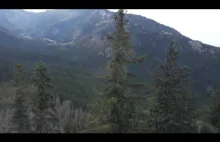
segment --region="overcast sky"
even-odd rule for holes
[[[220,10],[198,10],[200,9],[192,10],[159,10],[153,9],[155,10],[135,9],[129,9],[128,12],[134,14],[141,15],[154,20],[160,23],[171,27],[175,29],[184,35],[194,40],[198,40],[208,44],[220,47]],[[34,9],[30,10],[30,9],[27,11],[38,12],[43,12],[46,10],[40,9]],[[112,10],[115,11],[117,10]]]

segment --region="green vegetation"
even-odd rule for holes
[[[196,95],[191,91],[189,78],[190,74],[178,64],[181,52],[172,41],[168,47],[168,50],[163,62],[152,76],[148,71],[148,66],[144,66],[144,68],[141,72],[146,78],[138,76],[137,66],[141,66],[146,56],[135,57],[134,55],[140,55],[140,52],[135,53],[134,47],[131,41],[131,33],[127,31],[126,25],[127,23],[124,10],[120,9],[114,16],[115,30],[108,38],[111,45],[111,53],[110,60],[100,57],[88,59],[90,54],[85,48],[75,49],[76,53],[70,52],[74,47],[68,50],[52,47],[36,49],[23,48],[15,49],[9,51],[10,48],[0,48],[0,81],[0,122],[0,132],[14,132],[25,133],[29,132],[40,133],[85,133],[89,132],[96,133],[128,133],[132,132],[165,133],[197,133],[208,132],[212,133],[219,132],[220,126],[219,117],[219,90],[212,92],[213,96],[203,108],[199,107],[194,100]],[[103,70],[100,66],[93,63],[98,60],[102,60],[98,63],[107,63],[107,69]],[[4,60],[9,54],[11,58],[4,62]],[[16,65],[13,73],[12,66]],[[97,67],[101,69],[96,71]],[[143,83],[138,82],[143,81]]]
[[[30,127],[29,123],[28,112],[28,106],[26,106],[24,102],[25,102],[25,97],[26,99],[25,93],[24,76],[24,72],[23,65],[19,64],[18,64],[15,69],[15,80],[14,84],[17,88],[16,91],[16,95],[14,101],[14,107],[13,105],[14,111],[12,117],[12,124],[14,127],[13,129],[18,132],[20,133],[25,132],[29,132]]]
[[[53,87],[51,83],[51,79],[49,76],[47,68],[43,63],[38,63],[34,71],[33,82],[34,85],[36,86],[37,90],[33,99],[34,101],[33,109],[34,115],[33,120],[35,128],[35,131],[39,133],[43,133],[50,132],[48,133],[54,132],[54,127],[57,128],[58,126],[58,115],[55,109],[55,105],[53,101],[54,97],[51,91],[51,87]]]
[[[190,113],[193,109],[189,107],[188,93],[187,88],[187,79],[184,70],[180,69],[177,65],[177,60],[179,52],[178,52],[173,43],[171,43],[166,56],[164,63],[160,66],[160,70],[156,71],[154,77],[154,88],[151,105],[149,108],[150,118],[152,121],[151,125],[153,125],[152,131],[160,133],[185,133],[194,132],[191,126],[192,121]]]

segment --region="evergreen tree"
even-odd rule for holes
[[[125,27],[127,22],[125,19],[125,14],[123,9],[121,9],[114,15],[115,25],[115,32],[111,35],[107,37],[111,43],[112,53],[110,62],[107,67],[108,73],[104,78],[107,82],[107,84],[103,91],[100,94],[102,98],[96,102],[100,104],[98,104],[101,109],[103,118],[102,120],[105,125],[103,127],[107,129],[113,133],[121,133],[128,132],[130,128],[130,123],[133,117],[134,112],[135,108],[134,103],[134,98],[138,97],[134,92],[134,88],[141,87],[144,85],[142,84],[131,84],[127,81],[129,74],[126,69],[128,65],[134,63],[138,63],[144,60],[145,56],[142,56],[138,58],[132,58],[132,54],[133,47],[130,41],[130,33],[126,31]]]
[[[35,115],[33,122],[34,120],[35,131],[39,133],[46,133],[55,132],[57,131],[55,127],[58,127],[58,118],[57,113],[55,108],[54,97],[51,91],[52,86],[51,82],[51,78],[49,76],[48,70],[45,64],[43,63],[38,63],[34,71],[34,76],[33,81],[35,86],[36,84],[37,89],[33,111]]]
[[[27,106],[23,103],[27,100],[24,99],[26,98],[25,95],[24,75],[24,71],[23,66],[24,65],[18,64],[15,69],[15,85],[18,89],[17,88],[16,93],[13,105],[14,111],[13,116],[12,114],[12,119],[11,121],[13,126],[12,127],[12,131],[15,131],[20,133],[27,132],[25,133],[29,132],[29,121],[27,111]]]
[[[154,77],[154,87],[155,89],[149,105],[149,112],[150,116],[149,117],[152,130],[150,131],[161,133],[169,133],[194,132],[191,126],[190,106],[188,98],[189,93],[186,88],[187,86],[187,76],[184,71],[184,70],[178,67],[177,62],[178,57],[179,53],[173,43],[172,41],[169,47],[168,52],[165,58],[165,62],[161,65],[159,70],[155,72]]]
[[[213,127],[217,128],[218,131],[220,131],[220,113],[219,115],[220,107],[220,89],[217,89],[214,94],[213,98],[212,103],[210,106],[209,120],[212,126],[215,126]]]
[[[25,75],[24,69],[22,64],[17,64],[14,71],[14,84],[15,86],[19,86],[23,84],[24,78],[24,73]]]

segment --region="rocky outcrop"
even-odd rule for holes
[[[202,43],[199,41],[189,41],[188,43],[191,45],[193,50],[198,51],[201,53],[205,51],[207,51],[202,47]]]

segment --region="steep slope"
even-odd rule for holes
[[[152,20],[138,15],[128,14],[127,17],[129,21],[128,28],[132,33],[132,37],[133,41],[136,46],[136,54],[140,55],[143,54],[149,54],[149,59],[144,64],[138,67],[132,67],[131,70],[138,72],[140,76],[150,79],[149,77],[152,73],[154,69],[158,67],[158,63],[162,61],[167,50],[167,48],[171,40],[174,40],[179,47],[181,47],[181,55],[180,64],[189,68],[190,68],[191,76],[194,85],[191,87],[198,89],[196,90],[208,93],[206,90],[211,86],[215,88],[215,84],[216,85],[220,76],[217,72],[220,68],[220,65],[218,64],[219,58],[219,48],[214,47],[212,46],[206,45],[198,41],[194,41],[189,38],[182,35],[174,29],[164,25],[158,23]],[[101,72],[105,68],[100,68],[100,65],[104,63],[105,60],[95,60],[96,56],[102,56],[106,58],[110,57],[111,53],[108,42],[106,42],[105,35],[113,30],[113,26],[112,19],[113,13],[109,11],[105,10],[87,10],[87,14],[81,14],[77,19],[77,20],[73,18],[66,21],[59,22],[46,31],[44,36],[61,42],[72,42],[71,46],[72,45],[81,49],[87,49],[89,57],[90,65],[100,70],[97,72]]]
[[[109,44],[106,40],[105,35],[112,32],[114,28],[112,17],[114,13],[107,10],[99,10],[95,9],[89,10],[72,10],[51,10],[41,13],[35,14],[31,14],[28,12],[24,12],[23,16],[16,16],[17,18],[8,17],[3,19],[7,24],[8,20],[12,25],[8,24],[9,26],[13,26],[20,30],[19,32],[32,37],[33,38],[42,38],[51,44],[55,47],[59,47],[59,49],[69,51],[66,58],[76,61],[80,64],[80,62],[84,61],[84,67],[94,74],[103,73],[105,70],[105,66],[106,62],[111,55],[111,51],[109,47]],[[127,27],[132,33],[132,39],[136,49],[135,54],[141,55],[142,54],[148,54],[148,60],[140,66],[133,66],[130,70],[138,73],[141,79],[145,80],[147,79],[151,80],[150,76],[162,60],[167,50],[168,45],[173,39],[180,48],[181,46],[181,55],[180,64],[189,68],[190,68],[193,82],[193,88],[205,93],[209,86],[215,87],[220,77],[218,73],[220,69],[219,58],[219,48],[207,45],[204,44],[198,41],[193,41],[189,38],[184,36],[174,29],[142,16],[130,14],[126,15],[129,22]],[[19,26],[18,21],[23,21],[27,25],[23,27]],[[16,13],[20,12],[13,11]],[[1,12],[0,17],[2,17]],[[41,40],[37,40],[36,42]]]
[[[35,25],[31,29],[27,28],[26,30],[33,30],[31,35],[34,36],[47,38],[61,42],[68,42],[85,37],[93,36],[101,34],[112,31],[113,25],[112,21],[113,16],[113,12],[106,10],[99,10],[94,9],[90,10],[50,10],[36,15],[32,23]],[[127,17],[129,20],[129,24],[128,28],[132,30],[132,32],[137,33],[146,33],[163,32],[168,34],[172,33],[174,35],[180,35],[180,33],[173,29],[164,25],[162,25],[154,21],[141,16],[129,14]]]
[[[16,48],[43,48],[49,46],[54,45],[54,41],[43,39],[31,38],[30,36],[22,34],[17,33],[5,28],[1,26],[0,27],[0,48],[9,48],[7,47]]]
[[[21,44],[21,46],[23,45],[23,41],[18,35],[11,31],[1,26],[0,27],[0,46],[7,47],[15,46],[18,47],[16,46],[20,47]]]
[[[0,25],[5,28],[13,30],[15,29],[14,25],[9,21],[6,15],[6,12],[7,14],[8,10],[2,10],[4,9],[0,10],[0,18],[1,24]]]
[[[37,14],[33,13],[27,12],[23,10],[11,10],[5,9],[3,10],[4,9],[0,10],[0,21],[1,21],[0,25],[8,29],[16,32],[22,30],[26,29],[31,28],[32,23],[31,22],[35,16]]]

